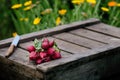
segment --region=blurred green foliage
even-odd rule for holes
[[[10,11],[9,6],[11,6],[9,2],[9,0],[8,1],[4,0],[0,0],[0,31],[1,29],[0,34],[0,40],[3,39],[13,36],[11,35],[14,30],[13,22],[10,16]]]
[[[60,24],[58,25],[67,24],[76,21],[82,21],[91,18],[97,18],[101,20],[103,22],[107,24],[115,26],[120,27],[120,0],[79,0],[85,2],[78,5],[79,4],[73,4],[72,1],[74,0],[31,0],[32,4],[29,6],[25,6],[24,3],[30,1],[30,0],[4,0],[0,0],[0,36],[0,40],[3,39],[11,37],[13,32],[17,32],[19,35],[23,34],[37,31],[45,29],[50,28],[57,26],[56,23],[59,16],[60,20],[58,22],[60,21]],[[112,1],[116,1],[119,6],[108,6],[108,3]],[[15,9],[13,9],[11,7],[16,4],[19,4],[23,5],[19,8]],[[65,15],[60,15],[59,11],[63,9],[67,10],[66,11]],[[33,23],[36,18],[39,18],[40,20],[40,21],[37,25],[33,24]],[[48,14],[40,14],[44,11],[47,11],[45,10],[50,10],[52,11]],[[103,7],[109,9],[109,11],[105,11],[101,9]],[[96,3],[94,4],[87,2],[88,1],[96,1]],[[25,10],[23,9],[27,7],[32,7],[28,10]]]

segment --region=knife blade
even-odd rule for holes
[[[5,55],[6,59],[7,58],[13,53],[14,49],[17,45],[20,39],[20,36],[18,35],[16,35],[12,42]]]

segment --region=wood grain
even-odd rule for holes
[[[1,66],[3,66],[7,69],[9,70],[18,73],[15,75],[21,74],[28,77],[32,77],[37,78],[35,77],[39,78],[37,77],[42,78],[43,76],[40,71],[39,74],[37,70],[36,72],[36,65],[29,63],[29,56],[28,58],[29,53],[26,51],[22,49],[18,48],[16,48],[16,49],[12,55],[8,58],[3,57],[5,56],[5,53],[8,48],[7,47],[5,48],[0,49],[0,64],[5,64]],[[10,73],[9,75],[11,75]]]
[[[95,41],[88,39],[78,36],[72,34],[66,33],[62,33],[60,34],[54,35],[55,38],[56,36],[56,38],[64,40],[75,44],[78,45],[86,47],[92,49],[99,47],[105,46],[105,44]]]
[[[105,34],[113,37],[120,38],[120,29],[116,27],[108,25],[103,23],[98,23],[100,24],[94,25],[87,27],[87,29],[91,30],[102,33],[103,34]]]
[[[113,37],[100,33],[95,32],[90,30],[86,30],[85,28],[83,29],[79,29],[70,31],[70,33],[81,36],[86,38],[91,39],[94,41],[95,39],[95,41],[99,41],[104,43],[109,44],[116,42],[120,42],[120,39],[118,38]]]

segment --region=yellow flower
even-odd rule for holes
[[[101,7],[101,11],[102,10],[106,12],[110,11],[109,10],[109,9],[105,7]]]
[[[65,15],[67,11],[66,9],[61,9],[63,10],[59,10],[59,14],[61,15]]]
[[[56,21],[56,25],[60,25],[61,23],[61,18],[59,17],[57,17]]]
[[[32,4],[32,1],[30,0],[31,1],[26,1],[24,4],[24,6],[28,6]]]
[[[117,5],[117,2],[113,1],[109,1],[111,2],[108,2],[108,6],[112,7]]]
[[[36,25],[40,23],[41,19],[41,18],[38,17],[34,19],[33,24]]]
[[[43,14],[41,15],[48,14],[53,11],[52,10],[51,8],[47,8],[49,9],[46,9],[40,13]]]
[[[17,36],[17,32],[13,32],[15,33],[12,33],[13,37]]]
[[[117,6],[120,7],[120,3],[118,3]]]
[[[16,9],[22,7],[22,4],[16,4],[11,7],[12,9]]]
[[[87,0],[87,2],[92,4],[96,4],[96,0]]]
[[[31,8],[31,6],[28,6],[23,9],[25,11],[32,9]]]
[[[20,18],[20,21],[23,21],[24,19],[25,18]]]
[[[78,5],[84,2],[84,0],[72,0],[73,5],[74,4],[78,4]]]
[[[20,21],[28,21],[28,18],[20,18]]]
[[[28,21],[28,18],[24,18],[24,21]]]

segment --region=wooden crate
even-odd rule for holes
[[[10,38],[5,40],[1,40],[0,43],[0,77],[1,79],[14,80],[99,80],[113,75],[120,72],[120,29],[115,27],[112,27],[103,23],[96,19],[91,19],[84,21],[80,22],[76,22],[69,24],[56,27],[52,29],[49,29],[32,33],[23,35],[22,34],[20,42],[14,53],[8,59],[4,57],[5,53],[9,46],[13,38]],[[26,47],[33,44],[33,40],[36,38],[38,39],[42,39],[43,37],[47,37],[50,39],[55,39],[56,42],[61,50],[62,58],[48,62],[40,64],[41,65],[36,65],[29,63],[29,59],[28,58],[29,54],[26,49]]]

